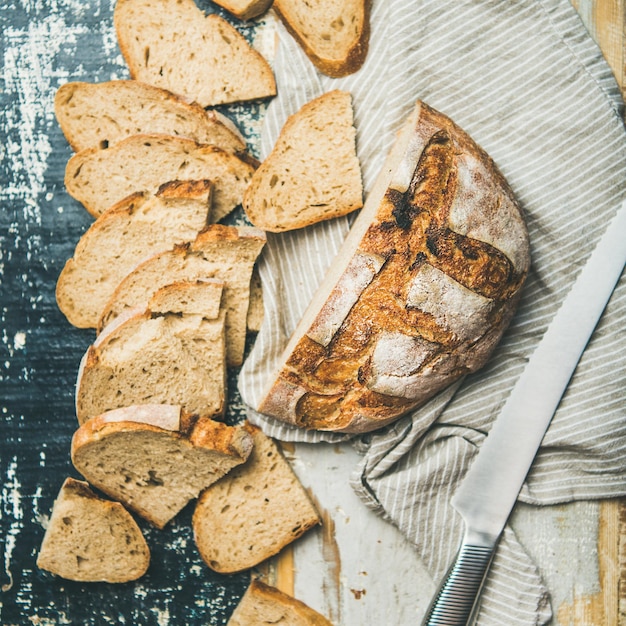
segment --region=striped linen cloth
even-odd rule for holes
[[[364,67],[352,76],[335,80],[320,75],[281,26],[275,68],[279,92],[267,111],[262,139],[262,156],[268,155],[287,116],[315,96],[337,87],[353,94],[358,151],[367,194],[398,129],[418,98],[451,117],[491,155],[509,182],[526,215],[532,248],[532,267],[517,314],[486,368],[440,393],[426,405],[382,431],[352,440],[364,455],[350,482],[367,505],[391,520],[412,541],[435,580],[440,578],[451,562],[461,539],[462,523],[448,501],[533,350],[610,218],[626,198],[626,147],[621,96],[609,68],[568,0],[454,0],[373,0],[370,50]],[[622,277],[562,400],[519,498],[525,502],[543,505],[578,500],[626,496],[626,281]],[[350,218],[342,218],[290,233],[270,236],[260,266],[265,302],[265,320],[254,347],[241,372],[239,386],[251,420],[277,439],[296,441],[341,441],[346,435],[302,432],[254,411],[284,345],[349,230]],[[551,618],[549,595],[535,566],[510,528],[505,529],[484,592],[478,623],[482,625],[546,624]]]

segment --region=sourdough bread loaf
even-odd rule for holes
[[[56,292],[57,304],[70,323],[81,328],[95,328],[103,309],[121,280],[146,256],[195,238],[207,224],[212,193],[212,183],[206,181],[168,182],[153,195],[146,192],[132,194],[102,214],[83,235],[76,246],[73,257],[67,261],[57,281]]]
[[[184,306],[175,307],[183,311],[166,312],[160,297],[166,300],[172,299],[172,285],[156,294],[151,302],[152,309],[131,309],[107,326],[85,353],[79,367],[76,391],[76,413],[80,424],[112,409],[145,404],[170,404],[181,406],[184,411],[203,417],[222,416],[225,407],[226,381],[225,312],[220,309],[217,318],[208,318],[208,314],[216,305],[208,300],[217,295],[214,290],[207,290],[202,297],[202,287],[197,284],[194,301],[201,302],[205,298],[204,314],[187,313]],[[187,297],[187,285],[179,285],[183,297]]]
[[[459,378],[482,367],[500,339],[515,310],[530,263],[528,235],[521,212],[506,181],[486,153],[451,120],[423,103],[418,103],[401,132],[363,208],[326,277],[288,343],[258,409],[264,413],[305,428],[346,432],[363,432],[379,428],[416,407]]]
[[[368,52],[370,28],[369,22],[370,14],[370,0],[319,0],[315,2],[303,2],[299,0],[274,0],[273,8],[287,29],[319,71],[331,77],[341,77],[354,73],[363,65]]]
[[[276,94],[275,79],[268,63],[233,26],[217,15],[205,15],[193,0],[118,0],[114,13],[114,21],[119,45],[133,78],[171,91],[199,104],[203,107],[270,97]]]
[[[210,568],[220,573],[232,573],[250,568],[278,553],[281,549],[301,536],[310,529],[320,523],[320,517],[310,498],[275,442],[259,429],[246,422],[245,426],[254,439],[254,447],[246,463],[235,468],[226,476],[203,492],[197,502],[193,517],[193,526],[195,542],[203,559]]]
[[[222,305],[226,314],[227,360],[229,365],[240,365],[243,359],[246,336],[246,319],[249,306],[251,277],[255,262],[266,241],[265,233],[258,229],[244,226],[239,227],[211,223],[191,242],[185,243],[147,258],[122,280],[103,309],[99,325],[102,329],[126,310],[146,303],[156,290],[172,282],[214,278],[224,282]]]
[[[287,120],[271,152],[255,172],[244,194],[243,207],[249,220],[255,225],[268,231],[279,232],[299,228],[349,213],[363,206],[363,192],[360,168],[355,146],[356,132],[354,127],[351,95],[346,91],[333,90],[309,102]]]
[[[38,567],[66,579],[82,582],[97,582],[120,583],[136,580],[147,571],[150,561],[150,554],[148,546],[139,527],[131,515],[120,503],[108,501],[97,496],[84,481],[67,477],[55,501],[37,559]]]
[[[133,193],[140,191],[156,192],[161,185],[169,181],[212,180],[214,187],[211,220],[217,222],[242,202],[243,194],[251,178],[256,166],[255,162],[241,155],[236,155],[211,145],[199,144],[190,139],[170,135],[147,134],[130,136],[105,149],[94,148],[81,151],[70,158],[65,170],[65,183],[68,193],[82,204],[91,215],[97,217],[114,204]]]
[[[246,460],[252,448],[252,437],[241,427],[233,427],[205,418],[179,420],[178,428],[162,428],[161,405],[142,405],[122,408],[88,420],[76,431],[72,439],[71,456],[74,466],[90,484],[161,529],[204,489]],[[145,416],[155,412],[154,424]],[[138,411],[142,417],[138,420],[135,415]]]
[[[331,622],[301,601],[257,579],[253,579],[237,607],[228,622],[226,626],[260,626],[264,624],[283,624],[291,626],[332,626]]]
[[[76,152],[92,148],[106,148],[127,137],[139,134],[162,134],[186,137],[198,143],[216,146],[227,151],[237,153],[245,151],[246,143],[242,135],[230,119],[216,111],[209,111],[195,103],[189,103],[169,91],[134,80],[114,80],[100,83],[70,82],[63,85],[57,91],[54,104],[56,117],[69,144]]]

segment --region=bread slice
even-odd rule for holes
[[[243,207],[250,221],[255,225],[268,231],[279,232],[303,227],[318,222],[347,214],[363,206],[363,192],[360,168],[356,152],[351,95],[347,92],[336,90],[326,93],[306,104],[286,121],[273,149],[255,173],[244,195]]]
[[[149,308],[128,311],[105,329],[97,338],[84,355],[79,368],[76,392],[76,410],[80,425],[90,418],[111,410],[128,406],[148,404],[170,404],[181,406],[184,411],[203,417],[221,416],[225,407],[226,383],[225,340],[225,312],[220,310],[218,317],[213,319],[203,315],[174,312],[155,312],[163,309],[161,297],[167,300],[172,298],[171,290],[177,288],[186,293],[186,285],[176,287],[169,287],[155,296]],[[201,286],[196,286],[195,301],[201,301]],[[214,294],[213,289],[205,292],[206,301]],[[214,305],[207,301],[206,311],[214,310]]]
[[[266,624],[283,624],[291,626],[332,626],[331,622],[322,615],[299,600],[257,579],[253,579],[247,590],[228,622],[226,626],[248,626],[253,625],[260,626]]]
[[[111,206],[133,193],[140,191],[156,192],[161,185],[169,181],[212,180],[214,187],[211,221],[217,222],[241,203],[244,191],[249,183],[256,166],[254,162],[210,145],[198,144],[193,140],[181,137],[155,134],[132,135],[104,150],[96,148],[88,149],[75,154],[68,162],[65,173],[65,184],[69,194],[84,205],[90,214],[97,217]]]
[[[203,559],[210,568],[220,573],[232,573],[250,568],[278,553],[281,549],[301,536],[310,529],[320,523],[320,517],[314,505],[275,442],[256,427],[246,423],[246,428],[254,440],[253,450],[246,463],[236,468],[220,481],[210,486],[199,498],[193,517],[193,527],[196,544]]]
[[[220,6],[236,17],[242,20],[250,20],[264,14],[270,7],[272,3],[272,0],[215,0],[215,4]]]
[[[37,559],[37,567],[66,579],[82,582],[97,582],[120,583],[136,580],[147,571],[150,561],[150,551],[140,529],[130,513],[119,503],[105,500],[95,495],[86,482],[67,477],[56,499]]]
[[[256,264],[252,274],[250,285],[250,300],[247,315],[247,327],[250,332],[260,332],[264,317],[264,305],[262,284]]]
[[[131,406],[89,419],[75,433],[72,439],[71,456],[74,466],[88,482],[161,529],[182,510],[187,503],[198,496],[200,492],[246,460],[252,448],[252,438],[241,426],[233,427],[205,418],[198,418],[185,427],[184,423],[173,429],[160,428],[161,404],[155,407],[155,425],[145,421],[145,414],[150,412],[151,405]],[[142,414],[142,421],[135,421],[134,413],[138,411]],[[170,407],[180,413],[180,407]]]
[[[216,111],[208,111],[197,104],[187,102],[169,91],[134,80],[114,80],[100,83],[70,82],[61,86],[56,93],[54,104],[56,117],[69,144],[76,152],[91,148],[106,148],[127,137],[139,134],[162,134],[186,137],[200,144],[213,145],[233,153],[243,152],[246,148],[245,140],[233,122],[224,115]]]
[[[299,0],[274,0],[273,8],[289,32],[295,39],[318,70],[331,77],[341,77],[354,73],[363,65],[368,52],[370,28],[370,0],[318,0],[314,2],[303,2]]]
[[[514,313],[530,263],[529,242],[523,216],[511,190],[489,156],[450,119],[421,102],[417,104],[401,132],[363,208],[337,256],[288,343],[257,410],[305,428],[346,432],[363,432],[381,427],[420,405],[448,385],[485,365]]]
[[[100,216],[83,235],[76,246],[73,257],[67,261],[57,281],[56,294],[58,306],[72,325],[82,328],[95,328],[103,308],[122,279],[146,256],[172,247],[176,244],[195,239],[196,235],[207,225],[212,189],[210,181],[170,182],[161,187],[154,196],[146,192],[133,194],[112,207]]]
[[[227,359],[228,365],[240,365],[243,359],[246,336],[246,319],[249,306],[251,277],[255,262],[266,241],[265,235],[260,229],[212,224],[205,228],[194,241],[177,246],[171,250],[160,252],[142,262],[122,280],[104,308],[99,323],[99,328],[102,329],[127,309],[144,304],[157,289],[172,282],[214,278],[224,282],[224,289],[222,305],[226,312]]]
[[[268,63],[233,26],[217,15],[205,15],[192,0],[118,0],[114,13],[114,22],[120,48],[133,78],[169,90],[197,103],[203,107],[270,97],[276,94],[275,79]]]

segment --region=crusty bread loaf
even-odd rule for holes
[[[225,409],[226,379],[224,313],[221,309],[217,318],[211,319],[206,314],[200,315],[183,312],[154,312],[164,308],[160,296],[167,300],[172,299],[170,286],[154,295],[150,307],[139,311],[131,309],[107,326],[84,355],[79,368],[76,392],[76,410],[79,423],[113,409],[140,404],[172,404],[181,406],[186,412],[208,417],[221,415]],[[216,308],[207,300],[216,295],[213,289],[205,291],[206,312]],[[195,301],[201,301],[201,286],[197,286]],[[183,284],[178,286],[187,298],[186,288]]]
[[[275,554],[320,522],[319,514],[309,497],[275,442],[256,427],[246,423],[246,427],[254,439],[254,447],[246,463],[234,469],[226,476],[203,492],[197,502],[193,517],[194,537],[201,556],[210,568],[218,572],[229,573],[251,568]]]
[[[318,0],[314,2],[303,2],[299,0],[274,0],[273,7],[288,31],[296,40],[313,63],[322,73],[332,77],[340,77],[354,73],[363,65],[368,52],[370,28],[369,21],[371,0]]]
[[[62,85],[57,91],[54,104],[56,117],[69,144],[76,152],[91,148],[106,148],[127,137],[139,134],[162,134],[186,137],[202,144],[213,145],[230,152],[243,152],[246,148],[245,140],[232,121],[219,112],[207,110],[195,103],[190,103],[166,90],[133,80],[113,80],[101,83],[71,82]]]
[[[236,17],[242,20],[250,20],[260,16],[266,12],[272,4],[272,0],[215,0],[215,4],[220,6]]]
[[[102,214],[83,235],[76,246],[73,257],[67,261],[58,279],[56,293],[58,306],[71,324],[83,328],[96,327],[103,308],[122,279],[143,259],[152,253],[171,248],[176,244],[195,239],[196,235],[207,225],[212,189],[210,181],[169,182],[161,187],[154,197],[151,193],[136,193],[126,198]]]
[[[159,528],[163,527],[180,512],[187,503],[198,496],[200,492],[246,460],[252,448],[252,438],[243,427],[233,427],[205,418],[194,420],[185,428],[167,429],[159,427],[161,410],[160,406],[143,405],[136,407],[131,406],[113,411],[114,415],[95,416],[84,423],[72,437],[71,454],[73,464],[88,482],[115,500],[120,502]],[[155,424],[151,424],[144,417],[155,409]],[[139,410],[142,420],[136,421],[134,415]]]
[[[363,206],[363,193],[360,167],[356,152],[351,95],[346,91],[333,90],[309,102],[287,120],[271,152],[254,174],[244,195],[243,207],[252,224],[269,231],[279,232],[303,227],[324,220],[344,215]]]
[[[226,312],[227,359],[228,365],[240,365],[243,359],[246,335],[246,318],[249,305],[251,276],[255,261],[266,241],[264,233],[256,228],[212,224],[203,230],[194,241],[157,254],[146,259],[127,275],[112,294],[108,303],[104,308],[99,324],[101,330],[125,310],[145,303],[157,289],[170,283],[182,280],[191,281],[198,279],[215,278],[225,283],[222,304]]]
[[[147,83],[170,90],[204,107],[270,97],[276,94],[275,79],[268,63],[234,27],[217,15],[205,15],[192,0],[118,0],[114,14],[114,22],[121,51],[128,65],[132,77]]]
[[[365,205],[324,280],[290,340],[258,410],[304,428],[360,433],[385,425],[419,405],[462,376],[483,366],[512,318],[529,266],[529,241],[523,217],[510,189],[490,158],[450,119],[419,102],[402,130]]]
[[[249,586],[226,626],[261,626],[265,624],[283,624],[290,626],[332,626],[331,622],[301,601],[255,578]]]
[[[121,583],[138,579],[146,572],[150,561],[150,552],[141,531],[130,514],[121,504],[98,498],[85,482],[67,477],[55,501],[37,559],[37,567],[73,581]]]
[[[256,167],[252,161],[222,150],[214,146],[199,144],[187,138],[156,134],[132,135],[106,149],[88,149],[75,154],[68,162],[65,173],[65,184],[69,194],[84,205],[90,214],[97,217],[111,206],[133,193],[140,191],[155,192],[163,183],[176,180],[183,181],[207,179],[212,181],[214,186],[211,220],[217,222],[242,202],[243,194]]]

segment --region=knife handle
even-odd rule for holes
[[[476,604],[491,561],[495,546],[484,546],[463,542],[455,561],[441,585],[423,621],[423,626],[466,626],[473,616],[473,609]]]

